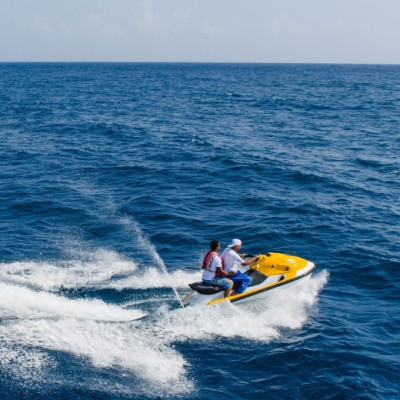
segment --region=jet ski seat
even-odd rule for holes
[[[210,284],[207,284],[203,282],[196,282],[194,283],[190,283],[189,286],[191,289],[196,291],[201,294],[208,295],[214,294],[219,292],[225,290],[224,288],[214,285]]]

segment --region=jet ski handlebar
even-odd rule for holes
[[[251,258],[256,257],[256,255],[250,254],[244,254],[244,257],[242,258]]]

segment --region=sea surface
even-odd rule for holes
[[[116,399],[258,399],[281,400],[400,399],[400,66],[371,65],[71,63],[2,63],[0,69],[0,399]],[[233,237],[243,240],[242,252],[257,254],[275,251],[302,257],[318,265],[313,277],[298,289],[245,305],[223,304],[211,307],[182,308],[179,299],[189,292],[188,283],[200,280],[200,262],[212,239],[219,239],[223,249]]]

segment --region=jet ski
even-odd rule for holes
[[[259,260],[252,264],[248,270],[244,272],[252,278],[252,282],[244,293],[238,294],[224,298],[223,295],[224,289],[217,286],[200,282],[190,283],[189,287],[193,290],[182,299],[183,307],[201,305],[212,305],[228,301],[232,303],[241,303],[265,298],[278,291],[291,288],[309,279],[315,268],[315,264],[299,257],[278,253],[269,252],[269,253],[259,255]]]

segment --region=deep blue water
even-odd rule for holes
[[[0,64],[0,397],[6,399],[342,399],[399,399],[400,363],[400,246],[400,66],[185,64]],[[266,301],[242,306],[228,305],[197,309],[181,309],[172,286],[183,296],[188,290],[188,283],[199,279],[200,272],[189,268],[198,266],[211,238],[220,240],[223,247],[235,236],[243,240],[243,250],[249,253],[282,252],[300,256],[317,263],[316,274],[301,288]]]

